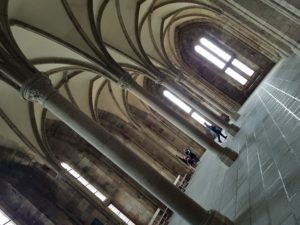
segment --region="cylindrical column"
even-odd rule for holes
[[[231,119],[236,120],[240,117],[239,113],[234,111],[230,111],[220,104],[214,100],[209,97],[210,96],[205,95],[206,98],[209,98],[210,102],[219,110],[224,114],[227,115],[227,114],[229,115]],[[187,81],[186,82],[184,78],[182,81],[186,86],[192,90],[197,93],[199,93],[199,90],[196,89],[195,86],[190,84],[191,83]]]
[[[213,112],[205,106],[199,102],[197,102],[193,99],[188,97],[176,88],[177,84],[174,81],[170,80],[166,80],[168,81],[162,83],[163,87],[164,86],[174,94],[201,114],[210,120],[215,124],[221,127],[226,129],[231,135],[235,135],[239,130],[239,129],[240,128],[233,124],[229,124],[226,122],[220,117]]]
[[[216,143],[201,132],[186,120],[180,116],[164,105],[160,101],[155,98],[144,89],[135,82],[130,82],[130,92],[136,96],[147,104],[157,112],[187,135],[197,142],[199,144],[208,150],[212,151],[216,154],[223,160],[226,165],[230,165],[234,161],[235,161],[238,156],[236,152],[228,148],[224,148]]]
[[[113,162],[146,189],[172,210],[182,216],[190,224],[198,225],[223,224],[229,225],[233,224],[225,217],[213,211],[207,211],[182,192],[129,149],[102,128],[95,122],[68,101],[61,95],[53,89],[48,79],[42,76],[27,83],[21,90],[22,95],[25,99],[39,102],[76,132]]]

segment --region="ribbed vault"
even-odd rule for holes
[[[203,127],[181,111],[172,106],[166,99],[162,100],[162,91],[167,87],[174,86],[189,99],[200,103],[207,108],[209,112],[221,118],[234,118],[239,108],[271,68],[281,57],[286,56],[294,49],[298,49],[300,22],[297,7],[286,7],[272,0],[264,1],[256,0],[247,2],[228,0],[97,0],[1,0],[0,5],[0,57],[0,107],[0,138],[22,148],[25,155],[30,155],[38,163],[45,164],[59,174],[62,170],[60,160],[68,158],[55,147],[64,141],[48,133],[50,128],[61,121],[39,104],[26,102],[20,96],[19,92],[23,83],[33,74],[43,73],[62,96],[128,146],[171,181],[182,171],[190,176],[192,170],[175,158],[187,146],[192,147],[200,155],[205,151],[204,147],[170,123],[146,103],[139,98],[130,85],[135,84],[162,104],[191,123],[195,132],[205,136]],[[201,35],[208,33],[225,45],[235,49],[236,55],[241,55],[258,68],[257,73],[249,85],[242,88],[212,68],[195,54],[193,48]],[[135,204],[132,196],[138,195],[135,189],[141,188],[136,184],[128,183],[128,177],[122,180],[117,173],[115,180],[130,193],[128,197],[120,191],[110,193],[118,206],[137,224],[147,224],[156,206],[162,207],[162,203],[152,199],[145,190],[139,193],[142,197]],[[133,212],[140,206],[146,208],[144,217]],[[76,186],[77,196],[84,196],[84,191]],[[274,22],[274,16],[268,17],[263,13],[268,10],[271,15],[279,15]],[[87,200],[97,209],[97,205],[89,195]],[[101,156],[99,162],[104,161],[108,165],[112,163]],[[261,11],[251,6],[257,4],[261,5]],[[111,214],[96,212],[104,218]],[[17,79],[9,79],[8,74],[16,75]],[[74,224],[81,224],[80,219],[76,218]],[[133,206],[126,206],[126,201],[132,202]],[[66,177],[67,182],[71,184],[72,178]],[[132,190],[126,186],[133,186]],[[119,220],[115,219],[112,224]]]

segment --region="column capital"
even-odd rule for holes
[[[118,83],[119,86],[123,89],[130,90],[134,81],[130,75],[126,74],[127,75],[124,75],[119,79],[117,83]]]
[[[155,83],[159,85],[163,85],[165,83],[166,79],[167,78],[157,78],[155,81]]]
[[[183,75],[177,75],[174,79],[174,81],[179,83],[180,82],[184,79]]]
[[[56,92],[56,89],[54,89],[48,76],[45,75],[39,72],[35,74],[22,85],[20,92],[21,94],[24,99],[33,102],[38,102],[43,105],[47,98],[52,94]]]

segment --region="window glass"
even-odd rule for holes
[[[72,169],[68,171],[70,174],[76,178],[79,178],[81,176],[74,170]]]
[[[101,201],[105,201],[107,199],[101,192],[97,191],[95,194],[95,196],[99,198]]]
[[[249,76],[252,76],[254,72],[254,70],[253,70],[238,60],[236,59],[234,59],[232,63],[233,65]]]
[[[163,93],[164,96],[166,97],[175,104],[183,110],[188,113],[190,113],[192,109],[189,106],[179,99],[174,95],[168,91],[166,89]]]
[[[5,225],[3,224],[7,225],[5,224],[14,225],[15,225],[15,223],[11,221],[11,220],[1,209],[0,211],[0,225]]]
[[[87,180],[86,181],[83,177],[79,177],[78,180],[81,184],[85,186],[89,184]]]
[[[231,55],[230,55],[220,48],[207,39],[205,38],[201,38],[200,41],[200,43],[209,49],[221,58],[227,62],[228,61],[231,59]]]
[[[232,60],[232,55],[231,55],[215,44],[207,38],[206,37],[202,37],[199,42],[199,44],[194,47],[195,51],[212,63],[220,69],[225,71],[225,74],[232,78],[240,83],[240,84],[244,85],[249,81],[243,76],[248,75],[245,77],[250,76],[251,76],[256,72],[248,66],[237,59],[236,58]],[[235,68],[240,72],[235,71],[234,67]]]
[[[219,68],[222,69],[224,68],[226,64],[222,61],[199,45],[198,45],[196,46],[195,47],[195,51],[204,57],[215,65]]]
[[[135,225],[131,220],[122,213],[112,204],[111,203],[108,207],[111,211],[115,213],[118,217],[126,223],[130,225]]]
[[[61,165],[64,168],[74,177],[84,186],[90,191],[98,198],[103,202],[106,201],[107,197],[98,190],[85,179],[78,173],[66,163],[62,162]],[[1,223],[0,225],[2,225]]]
[[[197,113],[195,112],[193,112],[191,116],[191,117],[197,121],[201,124],[204,125],[205,122],[207,124],[210,125],[212,124],[206,120],[201,116]]]
[[[72,169],[69,165],[63,162],[62,164],[61,162],[61,166],[68,171]]]
[[[227,68],[225,71],[225,73],[229,75],[229,76],[233,78],[243,85],[247,82],[247,79],[246,79],[235,71],[230,68]]]
[[[93,193],[96,193],[97,191],[97,190],[93,185],[89,184],[86,186],[88,190],[89,190]]]

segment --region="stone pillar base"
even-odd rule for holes
[[[219,156],[220,159],[225,165],[230,166],[231,166],[238,157],[238,153],[227,147],[225,147],[224,150],[223,155]]]
[[[209,211],[210,217],[208,221],[207,221],[206,225],[234,225],[234,223],[229,219],[225,216],[220,214],[219,212],[212,210]]]
[[[239,119],[240,115],[240,114],[236,112],[232,112],[231,114],[230,112],[230,116],[232,120],[237,121]]]
[[[229,126],[228,130],[227,130],[230,135],[234,136],[240,129],[239,127],[233,124],[229,124]]]

